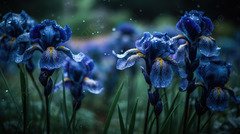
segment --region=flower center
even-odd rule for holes
[[[52,47],[48,47],[47,49],[50,50],[50,53],[52,57],[53,50],[56,48]]]

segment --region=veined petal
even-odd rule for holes
[[[119,58],[123,58],[127,56],[129,54],[135,54],[141,51],[138,51],[140,50],[133,48],[135,49],[130,49],[126,51],[122,54],[116,54],[114,50],[112,50],[112,52],[115,56]]]
[[[183,61],[184,61],[186,50],[185,51],[187,44],[188,43],[184,44],[183,44],[179,46],[175,54],[171,55],[172,58],[178,63],[182,62]]]
[[[61,81],[56,84],[55,85],[54,90],[53,88],[53,93],[57,92],[59,90],[63,89],[63,81]],[[64,78],[65,86],[65,88],[70,88],[72,81],[68,78]]]
[[[61,46],[57,48],[58,51],[62,51],[63,52],[68,56],[77,62],[81,62],[84,57],[85,57],[85,54],[81,52],[76,55],[73,54],[70,49],[64,46]]]
[[[44,51],[41,57],[40,62],[40,68],[44,68],[50,70],[57,68],[60,68],[64,63],[64,54],[63,56],[62,52],[57,51],[54,47],[48,47],[47,50]]]
[[[203,55],[207,57],[217,56],[221,53],[219,52],[220,48],[218,47],[217,46],[215,40],[213,38],[204,36],[201,36],[199,40],[198,45],[199,50]]]
[[[211,110],[216,111],[225,111],[227,108],[229,103],[227,94],[224,92],[225,91],[220,88],[216,87],[213,89],[212,89],[207,98],[207,105]]]
[[[84,77],[83,84],[83,88],[84,90],[88,90],[90,92],[94,94],[100,94],[103,90],[104,89],[102,83],[98,81],[92,80],[94,79],[89,79],[87,76],[85,79]]]
[[[164,88],[169,86],[172,80],[172,73],[171,68],[163,59],[159,59],[157,58],[152,66],[152,68],[150,74],[150,78],[152,85],[156,88]]]
[[[143,58],[146,56],[141,53],[137,53],[136,55],[133,55],[127,58],[118,59],[117,63],[116,68],[120,70],[123,70],[134,65],[136,60],[141,59],[139,58]]]
[[[207,17],[202,17],[203,26],[202,29],[202,35],[208,36],[211,35],[211,31],[212,32],[214,28],[213,29],[213,24],[211,20]]]
[[[25,51],[22,55],[18,55],[18,53],[15,60],[16,63],[24,62],[30,59],[32,56],[35,50],[38,50],[42,52],[43,51],[41,47],[38,45],[34,45],[25,50]]]
[[[182,68],[179,68],[177,62],[176,62],[170,57],[165,58],[163,59],[168,63],[170,63],[168,64],[172,66],[171,67],[175,73],[176,73],[182,78],[186,78],[187,76],[187,75]]]

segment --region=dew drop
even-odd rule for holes
[[[120,51],[123,52],[123,50]]]
[[[6,89],[5,92],[8,93],[8,89]]]
[[[85,23],[85,20],[83,20],[83,23]]]
[[[131,21],[132,21],[132,18],[128,19]]]
[[[112,31],[115,32],[116,30],[116,28],[112,28]]]
[[[107,54],[108,53],[104,53],[105,57]]]
[[[200,8],[200,5],[197,5],[197,8]]]

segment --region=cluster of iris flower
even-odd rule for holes
[[[56,69],[63,67],[64,69],[64,73],[67,74],[65,79],[67,82],[71,82],[74,87],[70,88],[70,90],[75,99],[74,106],[76,102],[78,103],[77,107],[79,108],[82,99],[83,94],[83,90],[87,90],[93,93],[98,94],[103,90],[103,88],[100,82],[90,79],[91,72],[94,66],[94,62],[87,56],[81,52],[76,55],[73,54],[70,49],[64,46],[63,43],[69,40],[71,37],[72,32],[67,24],[64,29],[61,26],[57,25],[56,21],[47,19],[43,21],[39,24],[30,17],[23,10],[20,14],[12,13],[10,12],[3,16],[3,20],[0,24],[0,32],[1,36],[0,41],[0,58],[1,62],[13,62],[26,64],[27,69],[31,72],[34,70],[34,66],[31,60],[35,51],[40,51],[41,53],[39,64],[41,71],[39,78],[39,80],[44,87],[45,88],[44,92],[45,96],[49,96],[53,88],[53,84],[51,76]]]
[[[207,110],[218,111],[225,111],[228,106],[229,98],[225,91],[227,91],[231,97],[236,103],[240,102],[239,97],[235,97],[234,92],[229,87],[224,86],[228,82],[231,69],[231,64],[218,58],[221,49],[217,47],[215,39],[211,36],[213,29],[213,22],[207,17],[203,16],[204,12],[192,10],[194,11],[186,12],[185,14],[178,22],[176,26],[178,30],[182,32],[183,35],[178,35],[171,38],[167,33],[154,33],[153,35],[148,32],[144,33],[143,37],[135,43],[136,48],[129,49],[122,54],[117,54],[113,51],[114,55],[119,58],[116,65],[116,69],[123,70],[133,66],[138,59],[144,59],[146,69],[142,67],[142,72],[149,87],[148,92],[149,100],[154,107],[156,117],[162,112],[162,103],[158,93],[159,89],[168,87],[171,83],[173,77],[172,70],[178,74],[182,79],[179,89],[181,91],[186,91],[189,96],[197,87],[202,87],[202,93],[200,101],[196,100],[195,108],[198,115],[204,114]],[[153,93],[151,90],[152,86],[156,89]],[[197,79],[194,76],[196,71]],[[180,42],[184,42],[184,44],[178,43]]]

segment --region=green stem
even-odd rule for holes
[[[189,101],[190,93],[187,92],[187,94],[185,104],[184,117],[183,131],[183,134],[187,133],[186,132],[187,123],[188,113]]]
[[[68,114],[67,109],[66,102],[66,98],[65,87],[64,76],[62,73],[62,78],[63,84],[62,82],[63,86],[63,106],[65,114],[66,124],[70,123],[69,122]]]
[[[72,116],[69,123],[67,128],[67,132],[72,132],[70,131],[71,125],[73,121],[76,117],[76,115],[77,109],[75,107],[74,110],[72,114]]]
[[[27,124],[27,114],[28,116],[27,111],[27,78],[25,65],[21,64],[23,65],[20,64],[20,74],[21,88],[22,100],[23,116],[23,133],[26,134]]]
[[[144,129],[144,134],[146,134],[147,130],[148,122],[148,118],[149,110],[150,102],[148,98],[147,106],[146,115],[145,116]]]
[[[151,123],[148,133],[149,134],[151,134],[151,129],[152,131],[153,124],[156,118],[155,117]]]
[[[50,134],[50,117],[49,104],[48,96],[45,96],[46,104],[46,113],[47,127],[47,134]]]
[[[197,133],[199,133],[200,129],[200,127],[201,115],[198,115],[198,120],[197,129]]]
[[[156,134],[159,134],[159,117],[160,116],[156,117]]]

